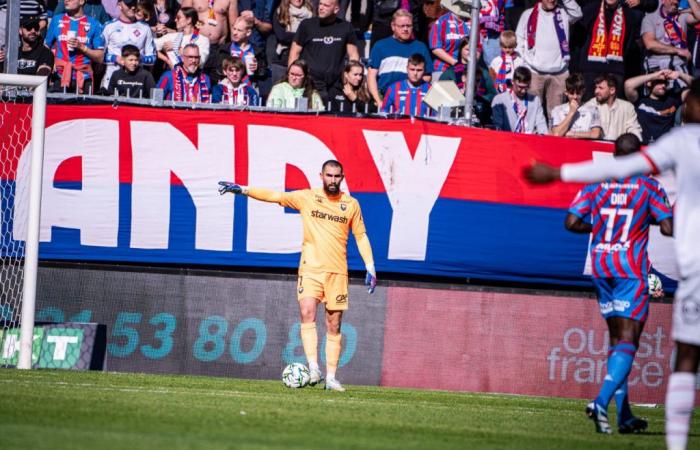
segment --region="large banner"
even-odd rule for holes
[[[565,210],[581,185],[556,184],[548,187],[531,187],[520,173],[534,158],[555,164],[609,156],[611,144],[550,137],[527,136],[406,119],[389,120],[221,111],[199,111],[120,106],[48,106],[43,186],[40,258],[50,259],[244,266],[296,267],[302,232],[298,214],[280,206],[217,193],[217,182],[223,179],[279,191],[320,186],[319,168],[326,159],[337,159],[345,165],[345,189],[360,200],[379,271],[526,282],[586,285],[585,267],[588,237],[563,230]],[[661,254],[655,269],[675,279],[670,241],[654,231],[651,239],[652,255]],[[19,196],[26,195],[28,150],[23,151],[19,167],[4,178],[3,196],[15,189]],[[364,267],[353,242],[349,254],[351,270]],[[12,218],[21,214],[7,214],[2,227],[11,227]],[[25,237],[18,226],[11,238],[21,240]],[[3,124],[0,135],[9,134]]]

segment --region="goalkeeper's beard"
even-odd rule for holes
[[[324,190],[327,195],[332,196],[336,196],[340,194],[339,184],[324,184]]]

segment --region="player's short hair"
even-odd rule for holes
[[[622,156],[631,154],[640,151],[641,147],[641,142],[639,138],[635,135],[631,133],[624,133],[618,137],[615,141],[615,156]]]
[[[615,88],[617,91],[618,85],[617,87],[618,82],[616,77],[613,75],[609,73],[604,73],[595,78],[594,82],[595,86],[601,83],[605,83],[611,88]]]
[[[408,59],[407,65],[421,65],[421,64],[425,66],[426,62],[424,56],[418,53],[416,53],[411,55]]]
[[[514,71],[513,76],[513,80],[522,83],[530,83],[532,79],[532,73],[528,68],[523,66],[518,66]]]
[[[342,174],[344,171],[342,164],[339,161],[335,160],[328,160],[324,162],[321,169],[322,174],[326,167],[330,166],[331,167],[336,167],[340,168]]]
[[[506,30],[501,33],[499,40],[500,46],[506,48],[515,48],[517,44],[517,37],[515,33],[511,30]]]
[[[140,58],[140,52],[139,48],[134,45],[130,44],[125,44],[121,49],[121,56],[124,58],[131,56],[135,56]]]
[[[241,58],[228,55],[228,56],[224,57],[221,64],[221,68],[224,73],[230,68],[233,67],[237,69],[242,72],[246,70],[245,64]]]
[[[565,81],[565,86],[566,92],[573,93],[577,93],[582,94],[585,90],[585,81],[583,77],[580,73],[574,73],[567,77]]]

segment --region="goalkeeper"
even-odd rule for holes
[[[367,273],[365,283],[370,294],[374,291],[377,281],[371,247],[366,231],[359,203],[353,198],[339,189],[344,178],[343,167],[338,161],[330,160],[323,164],[320,175],[323,182],[323,189],[308,189],[282,193],[264,189],[248,187],[229,182],[220,182],[219,192],[239,194],[263,201],[276,203],[300,211],[304,231],[297,289],[301,320],[301,338],[311,374],[309,383],[317,384],[322,378],[317,355],[318,339],[315,322],[318,303],[325,303],[326,331],[326,372],[325,389],[340,391],[345,390],[335,376],[341,351],[341,334],[340,330],[343,312],[348,308],[347,243],[350,228],[355,237],[359,251],[366,265]]]

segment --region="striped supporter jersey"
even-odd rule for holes
[[[89,48],[94,49],[104,49],[104,41],[102,37],[102,25],[95,19],[88,16],[84,16],[77,18],[72,18],[65,13],[53,18],[48,28],[45,42],[48,47],[52,49],[57,59],[61,59],[69,62],[74,65],[80,66],[90,64],[89,58],[83,53],[76,51],[71,51],[68,47],[67,41],[70,39],[71,34],[75,34],[78,40]],[[57,69],[59,75],[63,72],[59,66]],[[75,79],[76,73],[74,70],[73,77]]]
[[[454,58],[459,61],[459,48],[460,42],[465,36],[469,36],[469,24],[461,19],[451,12],[448,12],[435,21],[431,27],[429,35],[429,45],[431,50],[437,49],[441,49],[445,51]],[[434,71],[443,72],[449,68],[448,64],[439,58],[435,58],[433,67]]]
[[[592,227],[592,238],[590,249],[593,276],[599,278],[633,278],[646,279],[649,267],[647,252],[649,226],[673,215],[665,191],[657,181],[645,176],[633,176],[628,178],[617,180],[610,180],[585,186],[577,195],[570,207],[569,212],[582,218],[590,215]]]
[[[432,110],[423,100],[430,88],[430,83],[424,82],[418,86],[414,86],[407,80],[403,80],[395,83],[388,88],[384,97],[381,109],[382,112],[420,117],[430,117],[432,114]]]

